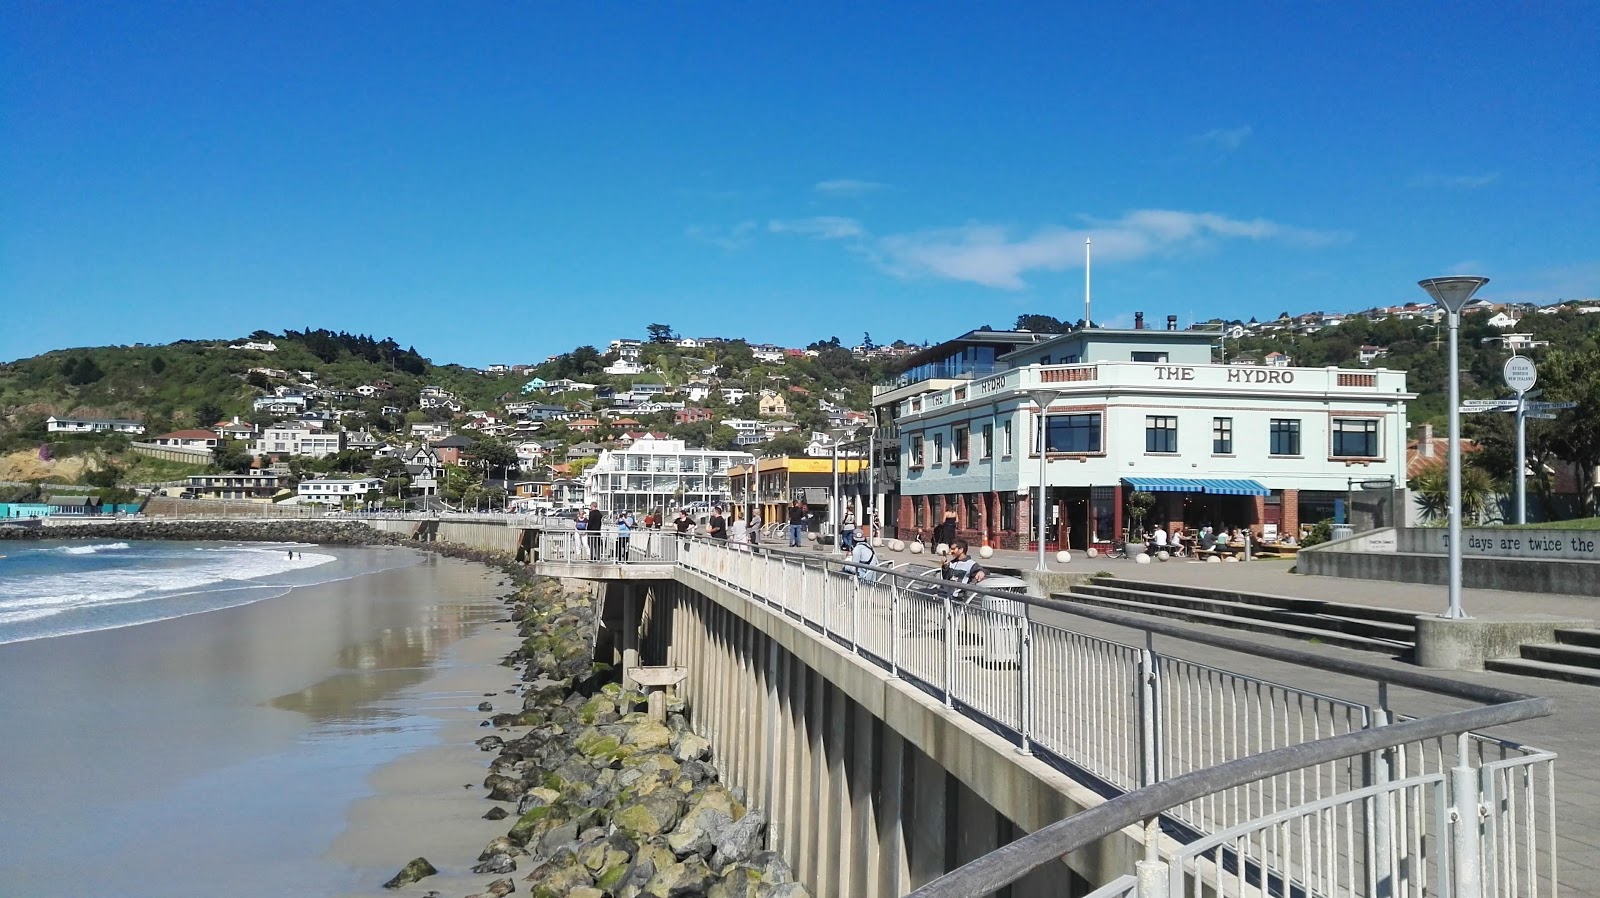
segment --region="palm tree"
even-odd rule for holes
[[[1431,525],[1444,525],[1448,520],[1448,465],[1441,460],[1421,470],[1408,481],[1408,488],[1417,495],[1422,518]],[[1466,464],[1462,466],[1461,487],[1461,506],[1463,522],[1477,522],[1494,491],[1492,481],[1487,473],[1475,465]]]

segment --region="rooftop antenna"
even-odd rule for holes
[[[1092,319],[1090,314],[1091,306],[1090,272],[1091,258],[1091,239],[1086,237],[1085,244],[1085,293],[1084,300],[1085,304],[1084,325],[1085,330],[1092,326]]]

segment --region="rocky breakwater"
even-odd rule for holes
[[[109,521],[101,523],[76,523],[70,526],[26,528],[0,527],[0,539],[45,540],[78,540],[101,539],[128,540],[283,542],[355,546],[380,545],[404,545],[408,542],[399,535],[376,530],[359,521],[333,520],[261,521],[193,521],[148,519],[135,521]]]
[[[487,725],[532,728],[514,739],[491,734],[478,741],[479,749],[498,752],[484,785],[491,800],[515,805],[515,820],[507,832],[487,843],[473,871],[490,875],[517,873],[535,898],[797,898],[808,894],[778,854],[765,848],[767,819],[719,782],[707,741],[691,731],[682,705],[670,708],[665,722],[651,721],[643,710],[645,697],[612,684],[599,685],[606,666],[593,664],[590,644],[594,611],[589,596],[550,580],[527,581],[518,592],[518,617],[525,643],[509,661],[522,667],[522,710],[494,715]],[[492,881],[483,895],[505,895],[515,884],[515,876]],[[514,814],[499,804],[485,817],[508,820]]]

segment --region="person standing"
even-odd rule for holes
[[[789,547],[796,548],[801,547],[804,531],[804,527],[808,514],[806,506],[797,498],[788,510],[788,523]]]
[[[763,526],[763,521],[759,509],[755,509],[752,513],[748,522],[749,538],[751,546],[757,546],[760,542],[761,530]]]
[[[707,523],[709,538],[720,540],[726,540],[728,536],[728,524],[721,506],[715,506]]]
[[[688,535],[694,523],[685,510],[680,509],[675,519],[674,524],[676,531],[680,536],[684,536]]]
[[[856,516],[852,507],[847,502],[842,516],[839,529],[841,550],[848,552],[852,549],[855,541],[857,528]]]
[[[618,517],[617,526],[617,538],[616,542],[617,554],[618,563],[626,563],[628,559],[631,528],[629,522],[630,515],[624,515]]]
[[[956,540],[957,524],[955,511],[946,511],[943,520],[935,527],[932,536],[934,549],[941,544],[952,550]]]
[[[874,566],[876,562],[874,551],[864,529],[858,529],[853,535],[851,557],[858,584],[877,583],[879,573]]]
[[[732,521],[728,537],[729,542],[743,548],[748,546],[749,540],[749,533],[747,521],[735,510],[732,514]]]
[[[585,521],[585,529],[588,535],[588,542],[591,560],[599,561],[602,553],[602,537],[600,532],[603,524],[603,517],[596,502],[591,502]]]

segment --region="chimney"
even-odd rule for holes
[[[1177,316],[1170,313],[1167,317],[1167,331],[1173,331],[1177,330]]]
[[[1425,423],[1421,425],[1420,434],[1418,442],[1418,455],[1425,458],[1432,458],[1434,450],[1434,438],[1433,425]]]
[[[1135,312],[1134,327],[1135,330],[1142,330],[1144,326],[1144,312]]]

